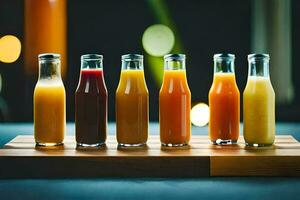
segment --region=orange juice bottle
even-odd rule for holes
[[[221,145],[226,144],[233,144],[237,142],[239,135],[240,113],[240,95],[239,90],[236,83],[234,71],[234,60],[235,56],[232,54],[215,54],[214,57],[214,77],[212,85],[209,92],[209,106],[210,112],[209,129],[209,133],[210,139],[213,144],[217,144]]]
[[[143,146],[146,144],[148,136],[149,107],[148,98],[148,91],[145,80],[144,76],[143,65],[143,56],[136,54],[128,54],[122,56],[122,69],[121,73],[120,80],[116,93],[116,113],[117,139],[119,147],[138,147]]]
[[[275,94],[270,80],[269,73],[269,54],[252,54],[248,55],[249,69],[248,80],[243,95],[243,112],[244,130],[243,128],[244,138],[247,146],[255,146],[255,147],[272,145],[274,143],[275,135]]]
[[[164,57],[164,68],[163,83],[159,95],[159,111],[160,133],[160,138],[162,146],[173,147],[178,147],[188,145],[190,139],[191,131],[190,113],[191,107],[191,95],[189,87],[187,81],[185,67],[185,55],[181,54],[169,54]]]
[[[39,78],[35,87],[34,94],[34,135],[35,141],[37,146],[54,146],[63,144],[66,122],[66,114],[65,91],[63,83],[61,78],[60,71],[60,54],[39,54]]]

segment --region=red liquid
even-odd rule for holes
[[[80,81],[75,94],[75,113],[76,135],[76,139],[77,143],[86,144],[94,144],[105,143],[106,138],[107,124],[107,91],[104,80],[103,71],[98,69],[85,69],[81,70]]]

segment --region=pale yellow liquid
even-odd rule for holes
[[[244,131],[244,136],[245,142],[251,145],[256,144],[263,146],[273,144],[275,137],[275,94],[273,89],[269,78],[265,77],[248,77],[248,81],[245,89],[243,95],[243,109]]]
[[[34,133],[35,141],[43,145],[55,145],[60,144],[64,141],[65,125],[66,121],[65,94],[65,90],[62,82],[60,81],[51,82],[46,80],[47,81],[39,81],[35,87],[34,96]]]

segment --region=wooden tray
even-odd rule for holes
[[[162,149],[159,142],[159,136],[155,135],[150,135],[147,149],[125,150],[118,150],[115,138],[114,136],[109,136],[107,142],[107,149],[96,151],[81,151],[75,150],[75,139],[71,136],[66,137],[64,146],[58,149],[57,148],[44,150],[35,148],[33,136],[20,135],[15,138],[4,146],[4,149],[0,149],[0,177],[5,178],[56,178],[107,177],[190,177],[213,176],[300,176],[300,143],[291,136],[277,136],[274,147],[262,149],[245,149],[242,136],[237,145],[225,146],[219,146],[211,145],[207,136],[193,136],[191,142],[189,149],[178,149],[174,150]]]

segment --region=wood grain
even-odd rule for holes
[[[111,177],[190,177],[213,176],[300,176],[300,143],[291,136],[287,135],[283,136],[276,136],[275,145],[269,148],[261,149],[246,149],[243,142],[243,138],[241,136],[237,145],[219,146],[211,145],[207,136],[193,136],[190,145],[188,149],[181,149],[167,150],[161,148],[158,135],[150,135],[147,148],[143,149],[127,150],[118,150],[116,141],[114,136],[109,136],[107,140],[107,145],[106,149],[94,151],[81,151],[75,150],[75,140],[73,136],[67,136],[63,147],[47,149],[35,149],[33,136],[26,135],[20,135],[5,145],[4,149],[0,149],[0,178],[58,178]]]

